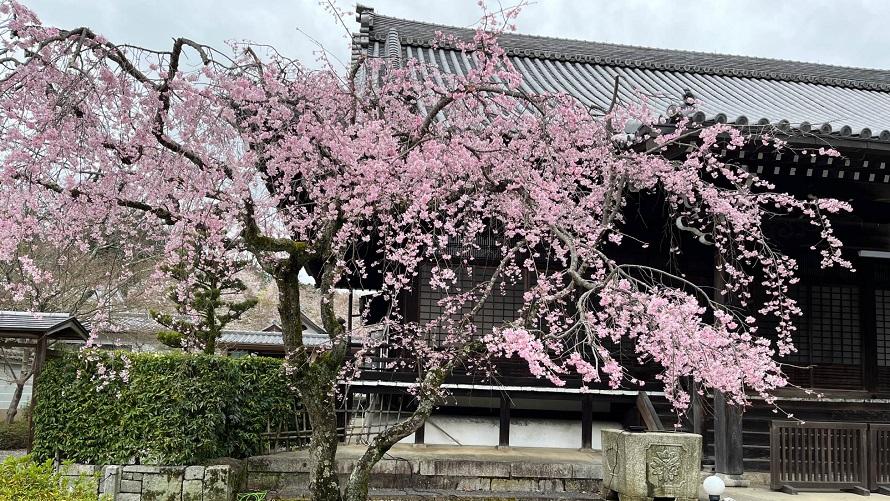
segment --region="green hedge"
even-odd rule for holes
[[[82,463],[105,464],[127,463],[136,458],[141,464],[191,464],[218,457],[244,457],[261,452],[260,433],[266,429],[268,418],[274,421],[287,419],[292,412],[293,400],[284,379],[280,360],[260,357],[233,358],[207,355],[99,352],[88,362],[79,354],[67,354],[48,362],[37,383],[38,400],[34,412],[35,439],[33,453],[40,459],[52,458],[58,449],[62,458]],[[104,385],[98,375],[103,370],[121,371],[129,364],[128,381],[117,375]]]

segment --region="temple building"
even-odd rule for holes
[[[742,128],[769,126],[792,147],[785,151],[750,146],[725,155],[798,197],[833,197],[851,202],[854,212],[832,220],[856,271],[822,269],[810,249],[813,228],[800,220],[778,218],[770,223],[769,233],[781,250],[799,259],[801,282],[793,292],[803,311],[796,337],[797,352],[782,361],[793,386],[780,391],[777,404],[786,414],[773,412],[774,407],[758,399],[745,411],[725,405],[720,395],[708,394],[694,403],[694,411],[680,423],[681,428],[703,434],[705,463],[728,475],[771,470],[777,487],[863,485],[875,489],[890,469],[885,451],[890,435],[880,424],[890,422],[890,239],[890,71],[728,55],[648,48],[504,33],[499,41],[524,79],[521,86],[530,93],[569,93],[586,105],[607,108],[616,92],[621,101],[634,101],[642,93],[667,125],[682,114],[701,124],[726,123]],[[446,383],[452,397],[411,440],[425,443],[580,448],[598,449],[600,428],[632,425],[639,416],[639,388],[613,389],[604,386],[583,392],[577,379],[560,388],[532,376],[515,360],[502,363],[497,382],[486,381],[471,373],[455,373]],[[412,59],[455,73],[467,73],[473,61],[446,43],[435,43],[437,32],[471,40],[471,30],[392,18],[360,6],[358,10],[359,31],[353,38],[353,57],[388,58],[395,64]],[[350,388],[368,410],[376,400],[378,414],[367,412],[358,423],[368,429],[373,418],[384,420],[414,376],[387,369],[369,367]],[[704,286],[719,286],[712,249],[704,245],[685,245],[677,266],[689,277]],[[522,284],[486,305],[474,320],[483,333],[521,305]],[[420,321],[438,316],[437,292],[423,287],[400,303],[407,319]],[[657,208],[642,200],[627,222],[629,231],[658,232],[659,223],[671,224]],[[646,386],[649,399],[669,428],[672,416],[656,385]],[[643,254],[626,256],[630,260],[665,267],[666,255],[657,245]],[[833,147],[841,153],[840,158],[805,153],[821,147]],[[484,262],[479,262],[474,280],[485,274]],[[803,425],[787,417],[787,413],[809,424]]]

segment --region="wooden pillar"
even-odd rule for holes
[[[733,475],[740,475],[744,473],[743,456],[742,408],[728,404],[721,392],[714,392],[714,447],[716,472]],[[714,300],[722,304],[729,304],[729,299],[722,294],[725,284],[725,275],[717,268],[722,266],[723,260],[715,251]]]
[[[692,410],[690,428],[693,433],[702,435],[704,437],[705,433],[704,422],[704,410],[703,405],[704,405],[702,397],[693,389],[691,394],[692,400],[691,404]]]
[[[415,432],[414,441],[414,445],[421,445],[425,444],[425,420]]]
[[[46,359],[47,349],[47,338],[42,334],[41,337],[37,339],[33,364],[32,385],[32,390],[30,404],[31,412],[28,413],[29,417],[29,428],[28,451],[30,453],[33,447],[34,434],[33,419],[36,408],[38,396],[38,389],[37,382]]]
[[[593,432],[592,428],[593,420],[593,397],[589,394],[584,394],[581,398],[581,415],[582,437],[582,449],[592,449],[592,438]]]
[[[859,258],[855,264],[860,285],[860,294],[859,301],[861,329],[860,352],[860,364],[862,368],[863,388],[873,393],[877,391],[878,381],[878,364],[877,359],[878,351],[875,303],[876,297],[874,279],[874,264],[868,259]]]
[[[509,447],[510,425],[510,402],[506,395],[502,393],[500,397],[500,410],[499,433],[499,447]]]
[[[720,392],[715,392],[714,400],[715,468],[717,473],[733,475],[740,475],[744,472],[743,457],[742,410],[737,406],[729,404]]]

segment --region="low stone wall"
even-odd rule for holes
[[[62,474],[73,477],[84,476],[93,479],[97,495],[106,495],[115,501],[234,501],[236,492],[238,475],[238,468],[231,465],[191,466],[112,465],[99,466],[75,464],[66,469]]]
[[[560,451],[552,449],[516,448],[512,450],[478,447],[442,447],[416,448],[402,445],[395,447],[387,457],[376,464],[370,482],[372,498],[380,494],[399,492],[399,500],[408,492],[425,492],[429,498],[458,498],[464,494],[490,493],[491,499],[528,497],[529,493],[537,493],[541,499],[597,499],[602,477],[602,469],[598,453],[586,453],[575,450]],[[304,450],[295,452],[253,457],[246,460],[246,487],[248,491],[269,491],[283,498],[297,498],[306,496],[308,485],[308,455]],[[356,454],[362,452],[364,447],[341,446],[338,453],[338,473],[344,483],[354,465]],[[476,450],[478,454],[460,454],[468,449]]]

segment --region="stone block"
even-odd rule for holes
[[[186,480],[204,480],[204,466],[185,466],[185,472],[182,478]]]
[[[583,493],[598,492],[600,488],[601,483],[599,479],[566,479],[564,482],[565,490],[566,492],[579,493]]]
[[[702,437],[698,434],[657,432],[635,433],[618,430],[602,430],[603,472],[603,484],[623,498],[641,498],[664,497],[695,499],[698,495],[699,477],[702,447]]]
[[[253,491],[262,491],[275,490],[278,488],[280,479],[296,477],[302,476],[306,478],[308,484],[308,473],[302,474],[297,473],[285,475],[277,472],[272,473],[264,472],[248,472],[247,477],[247,489]]]
[[[543,479],[538,481],[539,486],[538,490],[542,492],[562,492],[565,490],[564,481],[561,479]]]
[[[471,491],[469,492],[487,491],[491,490],[491,479],[485,478],[462,478],[457,481],[456,490],[461,491]]]
[[[142,481],[143,473],[135,473],[127,471],[125,466],[121,471],[121,480],[135,480]]]
[[[461,480],[465,480],[467,477],[445,476],[437,476],[414,475],[410,476],[391,476],[387,477],[381,476],[372,479],[371,485],[375,486],[375,488],[391,488],[384,485],[387,484],[393,488],[404,489],[446,490],[456,490]]]
[[[234,494],[234,475],[232,475],[232,468],[228,465],[216,465],[206,467],[205,472],[203,490],[203,501],[230,501]]]
[[[572,465],[572,478],[579,479],[594,479],[599,480],[603,478],[603,469],[602,464],[596,464],[592,463],[588,464],[576,464],[578,463]]]
[[[420,461],[418,473],[421,475],[445,475],[475,477],[510,478],[510,463],[500,462],[478,461],[434,460]]]
[[[539,490],[538,481],[531,479],[492,478],[490,491],[530,492],[533,492]]]
[[[369,487],[373,489],[410,489],[419,484],[416,479],[422,479],[427,480],[435,477],[426,477],[417,475],[403,474],[372,474],[369,480]]]
[[[372,474],[405,475],[417,474],[419,470],[419,465],[406,460],[396,460],[389,459],[379,461],[372,469]],[[351,474],[351,469],[349,471]]]
[[[547,463],[515,462],[511,464],[511,477],[516,478],[572,478],[573,474],[573,464]]]
[[[114,501],[142,501],[141,494],[133,493],[119,493],[114,499]]]
[[[205,467],[201,466],[189,466],[185,468],[184,477],[185,480],[198,480],[203,479]]]
[[[119,492],[122,473],[121,474],[122,467],[117,465],[108,465],[103,468],[101,478],[100,493],[109,495],[113,497]]]
[[[252,491],[276,491],[285,498],[302,496],[307,491],[309,483],[309,477],[308,473],[299,473],[295,474],[287,474],[280,477],[275,484],[265,486],[257,484],[249,477],[247,490]]]
[[[181,501],[203,501],[203,480],[190,479],[192,480],[184,480],[182,483]]]
[[[142,493],[142,481],[126,480],[121,480],[119,490],[120,492],[129,493]]]
[[[80,464],[74,463],[76,464],[71,464],[64,468],[63,475],[68,476],[91,476],[96,474],[100,471],[100,467],[96,465]]]
[[[145,474],[142,483],[142,501],[181,501],[181,496],[184,468],[166,467],[160,470],[158,474]]]

